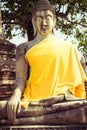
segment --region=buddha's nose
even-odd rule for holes
[[[46,26],[47,24],[46,18],[45,20],[44,18],[42,22],[43,26]]]

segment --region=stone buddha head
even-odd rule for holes
[[[39,34],[43,36],[45,35],[49,35],[47,34],[52,33],[55,26],[56,20],[55,10],[53,6],[53,4],[52,6],[48,0],[39,0],[34,7],[32,11],[32,21],[34,30],[34,34],[35,36]]]

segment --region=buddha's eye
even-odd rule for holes
[[[42,17],[38,16],[37,19],[40,23],[42,21]]]
[[[51,20],[52,18],[49,16],[47,16],[47,20]]]

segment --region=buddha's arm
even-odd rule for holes
[[[18,98],[21,98],[21,96],[25,87],[26,81],[27,80],[28,66],[26,62],[24,57],[25,53],[25,45],[21,45],[17,48],[16,57],[16,84],[15,82],[16,88],[13,95],[14,95]]]
[[[16,112],[19,104],[20,107],[21,105],[20,100],[24,89],[25,87],[26,82],[27,78],[27,74],[28,66],[26,62],[24,56],[24,54],[25,50],[24,52],[25,46],[23,43],[22,45],[21,45],[17,48],[16,59],[16,82],[15,83],[16,87],[12,96],[8,102],[7,105],[7,110],[8,118],[11,122],[15,122],[14,121],[16,118]]]

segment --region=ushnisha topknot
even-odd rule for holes
[[[39,11],[50,10],[53,14],[55,17],[55,10],[53,4],[52,6],[48,0],[39,0],[35,5],[32,11],[32,17],[34,17],[37,11]]]

